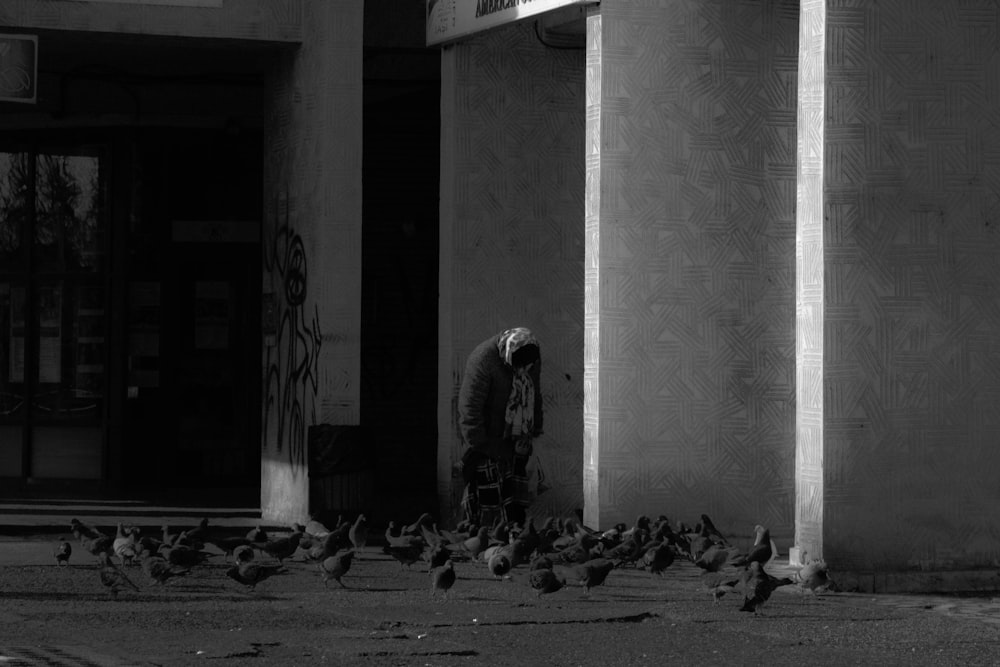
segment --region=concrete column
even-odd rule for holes
[[[799,50],[798,117],[799,121],[797,183],[796,237],[796,505],[795,513],[796,529],[794,560],[801,560],[803,550],[817,559],[823,554],[822,530],[823,520],[823,281],[824,277],[823,220],[823,169],[826,8],[824,0],[808,0],[801,3]]]
[[[633,521],[640,512],[693,522],[704,512],[732,533],[749,534],[756,523],[766,524],[784,549],[791,543],[794,509],[794,190],[797,5],[786,2],[668,1],[649,6],[623,0],[604,0],[588,18],[587,69],[584,475],[585,522],[594,527]]]
[[[265,147],[264,301],[273,305],[273,330],[265,331],[261,505],[266,519],[297,522],[308,516],[309,486],[307,463],[308,426],[321,423],[356,425],[360,422],[362,63],[363,2],[359,0],[311,0],[303,6],[303,36],[301,46],[281,57],[270,72]]]
[[[995,563],[1000,554],[994,514],[1000,495],[995,473],[1000,465],[1000,358],[995,341],[1000,337],[1000,235],[996,232],[1000,219],[1000,126],[997,101],[1000,90],[1000,61],[996,54],[998,7],[906,0],[839,2],[811,0],[802,3],[798,244],[798,394],[797,529],[799,545],[843,570],[931,570],[977,568]]]
[[[586,93],[586,169],[585,224],[586,236],[585,259],[584,401],[583,408],[584,435],[583,446],[583,481],[584,523],[590,526],[601,526],[600,445],[601,405],[600,401],[601,355],[600,345],[601,335],[601,251],[601,198],[602,192],[601,147],[602,77],[603,73],[602,56],[603,23],[601,12],[590,12],[587,18]]]

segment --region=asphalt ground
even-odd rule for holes
[[[447,597],[432,596],[426,562],[404,568],[372,545],[363,550],[344,579],[345,589],[332,582],[325,587],[316,565],[299,557],[285,563],[285,573],[262,582],[252,591],[226,577],[223,554],[163,586],[148,582],[137,567],[125,569],[140,589],[111,597],[101,584],[96,559],[77,548],[67,567],[57,567],[52,556],[52,535],[0,537],[0,665],[373,665],[661,665],[678,661],[706,665],[1000,665],[1000,601],[989,597],[910,596],[830,593],[814,598],[789,586],[777,590],[760,615],[739,611],[742,600],[730,595],[716,604],[700,582],[698,568],[677,560],[661,578],[628,566],[614,570],[604,585],[587,593],[576,584],[539,599],[527,583],[526,567],[515,568],[510,579],[496,580],[481,563],[456,561],[457,580]],[[787,562],[775,561],[767,569],[778,576],[788,571]]]

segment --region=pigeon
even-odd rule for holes
[[[190,568],[202,563],[208,559],[212,554],[202,551],[196,550],[188,546],[181,544],[176,544],[172,546],[162,546],[158,554],[171,564],[180,567]]]
[[[435,547],[438,546],[443,546],[447,543],[445,539],[439,532],[436,523],[432,523],[428,526],[424,525],[419,525],[419,534],[427,544]]]
[[[579,575],[579,580],[583,585],[588,595],[592,588],[602,585],[605,581],[608,575],[614,567],[614,562],[604,558],[596,558],[575,566],[575,572]]]
[[[136,549],[139,560],[148,555],[157,555],[163,546],[163,542],[159,539],[148,536],[140,536],[137,537]]]
[[[489,529],[483,526],[478,529],[477,533],[454,546],[452,550],[462,551],[468,553],[472,559],[477,559],[480,555],[489,545]]]
[[[433,524],[433,517],[428,513],[422,513],[414,523],[403,527],[401,530],[402,534],[409,535],[422,535],[422,529],[430,528]]]
[[[542,569],[553,569],[554,564],[551,558],[546,555],[541,555],[536,557],[530,562],[529,567],[531,571]]]
[[[526,527],[512,542],[510,559],[513,568],[528,561],[531,555],[537,548],[540,542],[539,535],[534,526],[532,519],[528,519]]]
[[[543,524],[538,530],[539,538],[539,543],[536,549],[536,554],[546,554],[555,551],[554,543],[560,536],[560,532],[555,526],[555,522],[553,517],[548,517]]]
[[[672,546],[665,541],[657,546],[649,550],[644,554],[643,561],[650,573],[663,577],[663,573],[674,561],[675,557],[675,553]]]
[[[131,565],[138,555],[139,548],[137,544],[136,530],[132,528],[125,529],[120,521],[117,525],[117,532],[112,544],[113,553],[120,559],[122,565]]]
[[[302,534],[298,532],[294,532],[285,537],[278,538],[269,540],[259,545],[261,549],[278,560],[282,564],[283,560],[289,558],[297,551]]]
[[[555,552],[555,556],[560,562],[581,564],[593,558],[595,553],[591,550],[596,548],[601,543],[591,536],[584,534],[578,542],[560,550]]]
[[[56,545],[54,552],[54,557],[58,566],[67,566],[72,552],[72,545],[67,541],[63,541]]]
[[[613,546],[619,544],[623,539],[622,535],[627,529],[627,525],[623,522],[617,523],[611,528],[602,532],[600,538],[607,545]]]
[[[197,527],[183,532],[178,538],[179,542],[196,550],[203,550],[206,541],[209,537],[208,530],[209,521],[207,517],[203,517],[200,521]]]
[[[362,514],[359,514],[354,523],[349,530],[348,536],[355,550],[363,549],[366,546],[368,534],[366,517]]]
[[[453,564],[451,560],[447,560],[443,565],[430,569],[431,589],[431,596],[433,597],[437,591],[442,591],[444,600],[447,600],[448,592],[452,587],[456,580],[456,575]]]
[[[301,534],[299,542],[299,548],[306,552],[316,547],[321,547],[324,540],[323,538],[317,538],[307,533],[304,525],[296,522],[292,524],[292,532]]]
[[[502,550],[509,549],[509,545],[501,544],[494,544],[481,552],[480,558],[485,564],[496,554]],[[442,563],[438,563],[443,565],[443,560]]]
[[[326,537],[331,532],[329,528],[320,521],[314,518],[311,518],[304,527],[304,532],[313,537],[321,539]]]
[[[246,538],[249,541],[253,543],[264,543],[268,541],[269,537],[267,533],[261,525],[257,525],[247,533]]]
[[[383,552],[396,560],[400,563],[401,570],[404,566],[408,568],[414,563],[420,560],[422,549],[408,545],[391,545],[387,544],[383,546]]]
[[[702,531],[713,543],[724,546],[728,544],[727,540],[717,528],[707,514],[702,513],[701,516]]]
[[[630,536],[616,546],[604,552],[603,556],[608,559],[618,561],[618,564],[633,563],[642,555],[642,533],[637,533]]]
[[[346,588],[342,578],[350,569],[354,554],[354,550],[349,550],[343,553],[331,556],[323,560],[319,565],[324,585],[327,586],[330,579],[336,580],[341,587]]]
[[[86,538],[95,539],[101,538],[106,535],[96,527],[88,523],[82,522],[75,518],[70,520],[71,531],[78,539],[82,539],[81,536]]]
[[[177,541],[180,535],[170,533],[170,529],[168,525],[164,524],[161,528],[162,534],[162,543],[166,545],[171,546]]]
[[[688,553],[689,557],[692,562],[696,561],[709,549],[715,544],[710,537],[703,524],[699,524],[696,530],[685,534],[688,545]]]
[[[572,545],[578,544],[585,533],[576,531],[575,523],[568,521],[563,526],[561,533],[550,541],[549,548],[553,551],[558,552]]]
[[[640,515],[636,520],[635,524],[629,529],[621,533],[621,541],[624,542],[635,536],[641,544],[650,533],[650,525],[651,521],[649,517],[645,515]]]
[[[824,560],[811,560],[802,566],[796,573],[794,577],[796,583],[800,591],[804,593],[807,591],[815,596],[822,592],[829,590],[834,589],[834,582],[830,579],[828,567]]]
[[[512,563],[510,558],[505,552],[499,551],[491,556],[488,561],[488,568],[497,580],[501,580],[509,573],[512,568]]]
[[[555,551],[555,557],[564,563],[584,563],[593,558],[595,550],[604,548],[604,543],[600,541],[597,537],[585,532],[581,532],[578,536],[568,543],[561,546]]]
[[[187,568],[179,567],[171,564],[161,556],[150,555],[141,560],[141,566],[143,571],[149,579],[161,585],[165,584],[172,578],[186,575],[191,571]]]
[[[738,556],[732,560],[733,564],[739,566],[747,566],[751,563],[756,562],[763,564],[769,562],[774,554],[771,540],[769,530],[760,525],[756,525],[754,530],[756,535],[754,544],[751,548],[748,553],[742,556]]]
[[[391,546],[412,546],[422,550],[427,543],[421,535],[415,535],[407,534],[402,532],[398,535],[394,535],[395,527],[395,523],[390,521],[384,534],[386,543]]]
[[[498,520],[497,522],[489,533],[490,540],[495,543],[506,544],[510,541],[510,529],[508,524],[506,521]]]
[[[238,582],[248,587],[249,590],[255,590],[255,586],[274,575],[286,573],[283,565],[266,564],[262,564],[254,562],[249,562],[233,566],[226,570],[226,575]]]
[[[446,547],[442,544],[439,544],[426,550],[423,554],[429,563],[429,569],[442,566],[446,561],[450,559],[450,553]]]
[[[761,563],[757,561],[752,561],[747,568],[748,576],[744,583],[744,601],[740,611],[751,612],[755,614],[762,613],[762,609],[774,590],[781,586],[792,584],[792,580],[788,577],[776,578],[764,571]]]
[[[336,532],[330,532],[323,538],[321,542],[308,549],[305,553],[307,561],[320,563],[327,558],[336,554],[340,546],[340,534]]]
[[[725,570],[714,572],[706,571],[702,573],[701,578],[702,582],[705,587],[713,596],[713,601],[716,605],[722,597],[729,593],[738,593],[743,591],[743,587],[744,581],[747,577],[747,571],[730,568]]]
[[[100,574],[100,579],[103,586],[108,589],[112,599],[116,599],[119,591],[127,588],[138,592],[140,590],[123,571],[116,566],[110,559],[109,553],[101,552],[99,558],[101,563]]]
[[[350,522],[344,521],[337,524],[337,527],[333,530],[324,538],[334,551],[351,549],[353,546],[350,539],[350,531],[354,524]]]
[[[84,549],[101,560],[103,555],[110,556],[113,552],[113,546],[114,538],[110,536],[103,536],[95,538],[90,538],[81,536],[80,539]]]
[[[565,579],[559,576],[551,569],[540,568],[531,570],[529,574],[529,582],[532,588],[537,592],[536,596],[540,598],[543,594],[548,594],[553,593],[561,589],[565,584]]]
[[[457,531],[450,531],[446,529],[442,529],[435,525],[434,530],[443,540],[448,546],[458,546],[468,538],[472,535]]]
[[[254,550],[252,546],[246,545],[242,545],[235,548],[232,553],[233,562],[237,564],[246,563],[254,560]]]
[[[220,550],[226,557],[233,556],[235,551],[242,547],[248,547],[253,544],[248,538],[236,536],[237,537],[218,537],[206,540],[206,543],[214,546]]]
[[[717,544],[713,544],[704,551],[694,562],[696,566],[708,572],[716,572],[733,563],[743,557],[736,548]]]

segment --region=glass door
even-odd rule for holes
[[[19,477],[25,480],[100,480],[102,476],[106,426],[107,364],[107,205],[105,163],[101,150],[49,150],[32,147],[0,153],[0,477]]]

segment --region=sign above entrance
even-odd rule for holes
[[[37,96],[37,36],[20,34],[0,34],[0,102],[12,102],[35,103]]]
[[[454,41],[488,29],[561,8],[591,4],[596,4],[597,0],[426,0],[426,42],[428,46]]]

